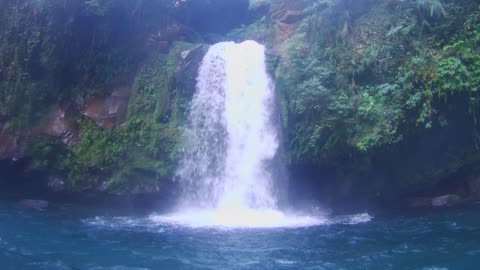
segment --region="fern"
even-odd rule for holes
[[[416,0],[418,10],[428,13],[430,17],[437,17],[441,16],[446,17],[447,13],[442,4],[439,0]]]

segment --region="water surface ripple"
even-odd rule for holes
[[[71,206],[48,212],[32,212],[16,209],[13,205],[0,202],[0,261],[2,270],[33,269],[89,269],[108,270],[157,269],[426,269],[477,269],[480,262],[480,217],[477,209],[455,210],[419,215],[410,215],[390,217],[377,217],[367,222],[352,222],[358,219],[358,215],[333,217],[325,225],[295,228],[242,228],[238,229],[209,227],[197,228],[156,222],[149,217],[128,216],[118,217],[81,211]]]

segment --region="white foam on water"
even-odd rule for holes
[[[360,213],[358,214],[347,215],[339,216],[335,217],[332,221],[332,223],[339,224],[345,224],[352,225],[370,222],[373,218],[374,217],[367,213]]]
[[[369,222],[374,218],[367,213],[329,217],[320,215],[301,215],[293,213],[287,213],[276,210],[234,209],[217,209],[213,210],[203,209],[192,209],[188,211],[178,212],[164,215],[158,214],[153,214],[147,217],[142,218],[134,217],[98,217],[86,219],[81,222],[87,225],[106,229],[121,230],[128,230],[149,231],[161,233],[165,232],[167,227],[175,227],[179,226],[193,228],[215,228],[240,229],[245,228],[252,229],[257,228],[261,229],[266,228],[293,228],[340,224],[347,225],[355,225]]]
[[[277,210],[267,209],[250,209],[246,208],[242,209],[227,208],[211,210],[200,209],[181,212],[168,215],[151,215],[151,220],[158,223],[178,225],[197,228],[202,227],[246,228],[277,228],[284,227],[293,228],[315,226],[329,223],[327,218],[308,216],[289,215]]]
[[[297,263],[296,261],[288,260],[280,259],[275,261],[278,262],[276,263],[283,265],[293,265]]]
[[[196,228],[208,228],[212,227],[235,228],[295,228],[306,227],[341,224],[346,225],[354,225],[367,223],[373,220],[373,216],[367,213],[363,213],[339,216],[305,215],[284,212],[276,210],[237,209],[217,209],[213,210],[197,209],[191,209],[191,210],[164,215],[152,214],[148,219],[157,224],[181,226]]]
[[[113,230],[124,230],[147,231],[153,231],[159,233],[165,232],[165,229],[160,226],[162,225],[154,222],[148,217],[137,218],[139,217],[130,217],[126,216],[120,217],[109,217],[95,216],[97,217],[81,220],[84,224],[98,228]]]

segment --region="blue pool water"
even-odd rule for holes
[[[19,269],[96,269],[109,269],[113,270],[134,269],[422,269],[480,269],[480,207],[420,214],[399,215],[392,217],[373,216],[371,220],[364,214],[331,218],[327,224],[312,227],[257,229],[195,228],[155,222],[150,216],[121,216],[102,211],[93,212],[72,206],[58,206],[46,212],[19,210],[13,203],[0,202],[0,270]]]

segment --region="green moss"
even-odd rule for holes
[[[149,192],[160,187],[164,178],[172,175],[177,157],[177,151],[180,137],[178,128],[180,121],[178,103],[179,95],[174,86],[174,78],[181,52],[192,47],[189,43],[179,43],[174,45],[168,54],[153,54],[144,64],[134,82],[133,93],[129,103],[127,120],[123,128],[119,128],[101,133],[102,138],[111,141],[121,142],[122,147],[118,149],[116,144],[110,145],[112,151],[119,160],[112,160],[113,170],[109,170],[107,185],[110,190],[117,192],[124,192],[134,187],[137,192]],[[102,160],[96,160],[93,164],[102,164]],[[96,152],[92,154],[96,156],[102,153]],[[113,132],[115,136],[107,134]],[[119,150],[115,154],[114,150]]]
[[[76,122],[79,130],[79,141],[71,148],[68,151],[66,159],[62,161],[61,167],[65,169],[72,184],[84,188],[90,185],[95,185],[97,181],[111,174],[117,169],[123,167],[125,160],[128,138],[122,129],[118,128],[110,130],[101,128],[97,126],[88,119],[79,118]]]
[[[57,142],[41,137],[37,137],[31,139],[27,146],[26,152],[31,156],[38,162],[41,167],[50,169],[55,168],[55,165],[61,160],[62,154],[66,150],[63,146]]]

